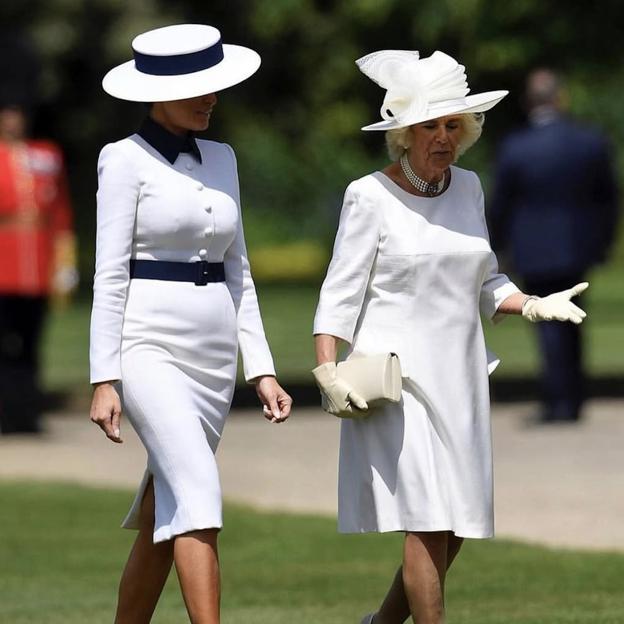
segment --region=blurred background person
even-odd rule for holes
[[[64,300],[77,284],[75,256],[75,241],[72,226],[72,214],[62,153],[59,147],[51,141],[28,138],[29,119],[27,104],[20,95],[4,92],[0,101],[0,431],[4,434],[20,432],[37,432],[39,428],[40,393],[38,387],[39,345],[49,297]]]
[[[503,142],[498,155],[493,197],[489,207],[493,244],[498,251],[508,251],[512,269],[522,280],[525,291],[541,296],[583,281],[588,270],[605,260],[614,241],[617,217],[618,196],[608,141],[596,130],[581,125],[565,115],[567,100],[561,78],[551,69],[537,69],[528,75],[526,83],[527,126],[510,134]],[[538,423],[573,422],[579,419],[585,394],[580,326],[572,323],[538,323],[537,328],[541,358],[543,403],[535,418]]]

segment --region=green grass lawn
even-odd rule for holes
[[[225,513],[225,528],[220,538],[223,581],[223,621],[232,624],[357,624],[364,613],[376,607],[400,558],[401,535],[340,536],[336,533],[333,519],[257,512],[245,508],[228,506]],[[134,533],[116,528],[131,500],[132,493],[53,484],[0,483],[0,622],[8,624],[102,624],[111,622],[118,579]],[[621,624],[624,620],[624,598],[622,592],[623,554],[559,551],[496,540],[468,542],[448,578],[448,622],[461,624]],[[175,577],[172,573],[154,620],[155,624],[178,624],[187,621]]]
[[[312,381],[308,371],[313,367],[312,323],[318,296],[318,288],[309,286],[260,285],[258,291],[265,327],[274,355],[280,378],[286,382]],[[587,366],[591,376],[624,376],[624,356],[621,349],[624,343],[624,279],[618,263],[590,276],[591,286],[584,303],[590,316],[586,322],[586,340]],[[78,390],[88,388],[88,342],[89,302],[81,301],[66,309],[52,312],[44,345],[44,382],[47,388]],[[494,327],[488,325],[485,329],[488,346],[500,356],[503,362],[495,374],[498,378],[535,375],[537,368],[537,354],[533,326],[520,318],[513,317]]]

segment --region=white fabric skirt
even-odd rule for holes
[[[450,531],[462,538],[487,538],[494,535],[492,478],[492,461],[489,410],[478,411],[470,401],[453,401],[455,392],[449,387],[447,401],[457,409],[438,409],[442,396],[435,402],[426,397],[422,389],[409,379],[403,379],[402,402],[374,409],[366,419],[344,419],[341,428],[339,482],[339,531],[349,533],[404,531]]]
[[[154,542],[161,542],[188,531],[222,526],[221,492],[215,454],[230,406],[234,388],[237,358],[237,338],[235,309],[226,283],[212,283],[200,287],[192,283],[134,279],[130,284],[124,318],[122,345],[122,379],[120,387],[124,411],[145,447],[148,455],[147,468],[133,504],[122,526],[137,529],[139,510],[149,479],[153,477],[155,500]]]

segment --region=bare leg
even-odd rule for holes
[[[447,561],[447,566],[446,570],[448,571],[459,552],[464,541],[464,538],[458,537],[453,533],[449,531],[448,536]]]
[[[374,624],[401,624],[407,620],[411,614],[403,580],[403,568],[401,565],[396,573],[391,586],[381,606],[374,619]],[[448,541],[446,561],[446,570],[448,571],[459,551],[463,542],[463,538],[457,537],[452,533],[448,533]]]
[[[154,500],[153,481],[150,480],[142,502],[140,514],[140,528],[122,576],[119,589],[119,597],[115,624],[149,624],[173,562],[173,541],[153,544],[154,514]]]
[[[442,624],[444,620],[444,583],[447,565],[448,539],[448,532],[415,532],[406,534],[404,546],[403,581],[414,624]]]
[[[192,624],[219,624],[220,612],[220,583],[217,545],[218,529],[206,529],[188,532],[175,538],[174,555],[175,565],[187,610]]]
[[[403,566],[399,566],[389,590],[380,608],[374,618],[374,624],[401,624],[407,620],[410,615],[410,609],[405,592],[403,578]]]

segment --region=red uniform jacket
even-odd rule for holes
[[[0,142],[0,294],[31,295],[47,295],[50,291],[52,273],[54,269],[54,249],[56,237],[72,232],[72,216],[62,155],[60,149],[53,143],[46,141],[29,141],[11,144]]]

